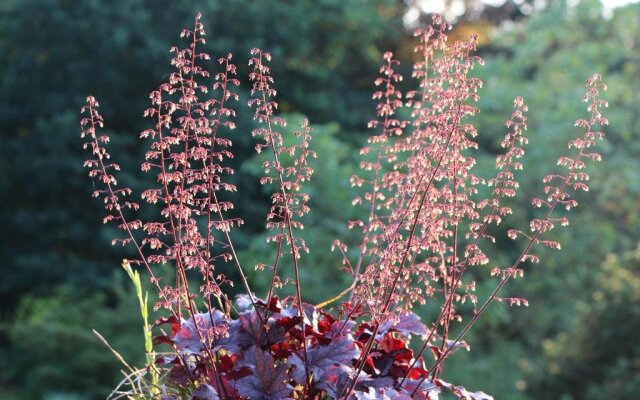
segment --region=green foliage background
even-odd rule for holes
[[[91,182],[86,179],[79,137],[78,111],[88,93],[100,99],[113,144],[111,152],[126,172],[121,180],[137,189],[145,184],[136,173],[143,149],[136,136],[147,124],[141,116],[149,92],[169,73],[168,50],[182,27],[190,25],[197,9],[203,13],[210,53],[215,56],[233,52],[241,74],[246,71],[247,49],[258,46],[271,51],[280,104],[293,131],[305,115],[314,126],[312,145],[320,158],[314,161],[316,172],[311,185],[312,209],[304,234],[312,253],[304,258],[302,279],[306,300],[319,302],[343,290],[349,278],[339,271],[339,257],[328,250],[334,238],[353,238],[345,223],[359,212],[349,206],[354,193],[347,180],[357,170],[357,147],[367,138],[364,127],[375,111],[369,96],[383,50],[392,49],[402,56],[404,68],[409,70],[411,41],[402,26],[403,1],[384,0],[234,1],[103,0],[2,0],[0,6],[0,267],[0,399],[104,398],[119,379],[118,363],[90,332],[94,327],[137,366],[143,362],[143,340],[134,292],[118,266],[127,249],[108,247],[115,229],[100,225],[101,206],[90,198]],[[503,132],[502,121],[510,115],[513,96],[522,95],[530,106],[528,157],[521,177],[522,191],[514,209],[529,210],[528,199],[542,191],[540,180],[553,166],[568,140],[576,134],[571,121],[585,114],[581,98],[585,78],[600,71],[609,85],[610,121],[603,150],[604,162],[592,171],[591,193],[572,214],[572,225],[558,234],[565,250],[543,254],[543,262],[507,290],[530,299],[531,307],[519,310],[496,305],[469,336],[472,352],[456,354],[444,371],[448,380],[493,394],[497,399],[631,399],[639,386],[640,346],[636,340],[640,310],[639,258],[636,248],[640,238],[640,112],[640,4],[618,9],[606,19],[597,0],[584,1],[571,8],[562,0],[509,29],[500,29],[480,51],[487,64],[477,74],[485,81],[477,124],[480,135],[479,167],[489,175]],[[267,262],[271,252],[262,235],[268,193],[256,183],[261,171],[250,140],[251,115],[243,112],[234,135],[236,177],[240,190],[234,201],[246,224],[235,236],[245,265]],[[501,263],[517,250],[511,242],[500,241],[493,261]],[[479,269],[479,296],[487,295],[494,283]],[[531,216],[526,212],[511,217],[510,224],[523,226]],[[266,288],[263,275],[250,274],[257,292]]]

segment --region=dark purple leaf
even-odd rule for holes
[[[190,400],[219,400],[220,398],[218,394],[214,388],[210,385],[205,384],[200,387],[192,393]]]
[[[430,400],[437,399],[440,392],[439,386],[429,379],[421,380],[423,379],[416,380],[410,379],[406,379],[401,389],[401,393],[406,394],[411,394],[417,388],[416,394],[413,398],[416,400]]]
[[[467,400],[493,400],[493,397],[481,391],[473,392],[468,392],[465,388],[461,386],[457,386],[443,381],[438,381],[442,386],[450,390],[454,395],[460,399]]]
[[[276,365],[275,361],[271,355],[254,346],[244,353],[244,359],[240,362],[241,366],[250,368],[252,374],[236,381],[236,388],[239,394],[247,397],[253,400],[279,400],[289,398],[292,393],[292,387],[286,382],[289,378],[287,374],[287,367],[284,363]]]
[[[181,325],[173,337],[173,340],[177,347],[179,352],[191,354],[200,352],[204,347],[195,329],[195,326],[191,320],[183,321]]]
[[[405,336],[416,335],[423,337],[428,335],[428,330],[425,325],[421,322],[420,317],[414,313],[410,312],[402,315],[397,319],[390,320],[380,325],[376,339],[379,340],[389,331],[395,331],[400,333]]]
[[[355,374],[355,370],[351,367],[343,365],[330,367],[326,372],[325,379],[316,382],[315,386],[319,389],[325,391],[330,398],[338,398],[339,394],[347,384],[351,382],[351,376]]]
[[[449,353],[453,353],[459,349],[464,349],[468,351],[470,351],[470,347],[468,343],[462,340],[457,341],[453,340],[447,340],[446,343],[449,348],[450,348]]]
[[[320,314],[318,313],[318,309],[314,306],[309,304],[303,303],[303,312],[305,320],[305,325],[311,326],[315,331],[318,331],[318,322]]]
[[[253,305],[250,297],[246,294],[241,294],[236,296],[236,303],[239,311],[242,312],[250,309]]]
[[[350,367],[353,359],[358,357],[360,353],[354,342],[350,337],[344,335],[335,337],[326,345],[319,345],[307,349],[307,358],[309,370],[313,373],[315,381],[320,381],[327,378],[327,372],[333,367],[342,365]],[[305,379],[305,372],[303,356],[295,353],[290,359],[291,364],[296,366],[293,376],[297,383],[304,383]]]
[[[333,322],[329,330],[325,335],[330,338],[335,336],[348,335],[353,335],[353,329],[357,322],[350,320],[346,321],[340,320],[336,320],[338,321]]]
[[[265,329],[263,327],[257,313],[253,311],[241,313],[238,320],[240,325],[237,336],[237,343],[242,348],[247,349],[253,346],[257,346],[264,348],[285,339],[285,329],[276,325],[276,321],[273,319],[268,320],[269,326]]]
[[[401,394],[391,387],[383,388],[377,388],[369,387],[367,391],[356,391],[355,394],[356,399],[361,400],[409,400],[412,398],[410,396],[405,394]]]
[[[364,391],[370,387],[375,389],[384,388],[393,388],[397,381],[393,378],[388,376],[386,377],[380,377],[370,378],[363,382],[362,389]]]
[[[170,381],[179,386],[184,386],[188,385],[191,381],[189,372],[185,366],[181,365],[176,365],[170,370],[168,377]]]
[[[254,308],[254,305],[261,309],[265,309],[270,311],[273,313],[277,313],[281,312],[283,307],[278,296],[274,296],[270,298],[268,305],[265,300],[252,296],[252,298],[245,294],[241,294],[236,296],[236,303],[240,312],[249,310]],[[253,297],[253,303],[251,299],[252,299]]]
[[[239,350],[235,340],[238,327],[238,321],[231,321],[225,317],[223,313],[217,310],[213,310],[209,312],[197,314],[192,318],[188,320],[183,320],[182,323],[175,333],[173,339],[180,352],[189,354],[194,353],[198,353],[204,350],[204,345],[201,340],[213,346],[235,352]],[[198,331],[196,331],[196,322],[197,326]]]
[[[348,388],[356,374],[356,371],[353,367],[344,365],[330,367],[326,372],[324,379],[315,382],[315,388],[325,391],[328,396],[332,399],[338,399],[344,389]],[[365,372],[361,371],[356,385],[356,389],[366,389],[365,385],[372,385],[375,381]],[[388,386],[392,385],[394,381],[388,380]],[[349,399],[354,399],[353,394]]]

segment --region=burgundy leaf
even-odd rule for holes
[[[282,305],[279,300],[278,296],[273,296],[270,300],[268,307],[267,307],[269,311],[276,313],[280,312],[282,309]],[[261,303],[264,304],[266,303]]]
[[[403,340],[394,338],[389,332],[379,344],[378,347],[378,356],[373,356],[373,360],[375,367],[375,373],[380,376],[392,375],[397,378],[405,375],[409,368],[409,364],[413,355],[412,349],[407,348],[407,342]]]
[[[372,334],[374,329],[374,325],[372,323],[362,322],[358,327],[355,335],[359,341],[363,341],[364,342],[369,339]],[[379,334],[379,338],[382,338],[383,334]]]
[[[294,317],[284,317],[276,320],[276,325],[285,329],[287,332],[293,328],[297,325],[302,321],[302,318],[298,316]]]
[[[218,367],[220,372],[228,372],[232,369],[239,358],[239,356],[238,356],[234,354],[230,355],[225,355],[219,356],[219,362]]]
[[[247,376],[249,376],[253,374],[252,369],[246,366],[238,369],[236,369],[226,374],[229,379],[238,380]]]
[[[292,353],[291,345],[289,341],[285,341],[271,345],[271,351],[275,359],[286,359],[290,357]]]
[[[165,335],[158,335],[160,336],[155,336],[153,339],[153,344],[155,345],[164,344],[173,345],[174,343],[174,341],[172,339]]]
[[[152,326],[154,327],[158,327],[157,326],[169,323],[172,324],[177,323],[179,322],[177,318],[173,315],[169,317],[161,317],[154,322]]]

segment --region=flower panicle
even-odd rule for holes
[[[217,59],[218,70],[213,76],[212,91],[206,82],[212,77],[204,64],[212,58],[199,49],[205,44],[204,26],[198,14],[192,29],[185,29],[180,36],[188,42],[185,48],[172,47],[173,57],[171,61],[174,70],[162,84],[150,94],[150,106],[143,114],[154,121],[153,126],[140,133],[140,139],[149,139],[149,148],[141,165],[142,172],[154,174],[156,183],[142,192],[141,197],[146,203],[160,207],[159,219],[135,222],[135,228],[142,228],[144,235],[140,242],[141,256],[137,263],[154,264],[173,263],[176,268],[175,285],[162,285],[161,300],[156,306],[179,311],[184,301],[188,309],[194,307],[188,299],[193,298],[186,283],[186,270],[199,270],[204,282],[200,289],[204,298],[223,298],[222,284],[232,284],[224,274],[216,270],[216,264],[232,261],[237,261],[228,235],[231,229],[243,223],[241,219],[226,216],[235,207],[231,201],[220,199],[220,192],[235,192],[237,187],[228,181],[234,170],[227,165],[233,155],[231,151],[232,142],[221,134],[221,129],[234,130],[236,113],[232,103],[239,99],[235,89],[240,84],[231,54]]]
[[[270,73],[269,63],[271,59],[270,54],[254,47],[251,51],[249,80],[252,82],[251,97],[248,102],[249,107],[254,109],[254,119],[260,124],[252,133],[253,137],[261,138],[263,142],[256,145],[256,150],[259,154],[266,148],[271,155],[263,164],[265,175],[261,180],[262,185],[275,182],[276,190],[271,194],[272,205],[267,216],[267,228],[274,233],[266,240],[276,242],[276,254],[272,269],[272,277],[267,300],[271,301],[276,286],[281,286],[281,281],[278,275],[278,264],[280,260],[284,242],[288,245],[292,259],[296,301],[301,330],[305,331],[305,322],[303,316],[303,304],[300,283],[300,272],[299,263],[302,253],[308,253],[309,250],[304,239],[296,232],[304,228],[301,218],[310,211],[308,194],[302,191],[302,184],[309,181],[314,171],[308,164],[308,158],[317,156],[309,147],[311,136],[311,128],[307,120],[303,122],[301,130],[295,133],[298,143],[286,146],[282,135],[277,129],[286,127],[286,121],[274,114],[279,105],[275,99],[277,93],[273,86],[274,80]],[[309,383],[310,375],[306,343],[303,343],[303,359],[305,380]]]
[[[81,108],[81,112],[84,116],[81,120],[82,131],[81,138],[85,139],[82,149],[89,150],[93,157],[85,161],[84,166],[90,168],[89,177],[97,179],[98,185],[93,193],[93,197],[102,197],[108,214],[103,218],[103,223],[115,223],[119,229],[127,234],[122,238],[116,238],[112,240],[112,245],[119,244],[126,245],[130,244],[134,246],[138,255],[137,259],[124,260],[127,264],[144,265],[149,275],[152,283],[157,289],[161,299],[158,303],[170,303],[167,292],[159,285],[159,280],[152,269],[149,261],[142,250],[143,245],[139,241],[134,232],[142,228],[143,224],[139,219],[132,219],[124,213],[134,212],[139,209],[139,204],[128,199],[132,196],[132,189],[125,187],[120,189],[113,173],[120,170],[119,165],[109,161],[111,157],[105,146],[110,142],[108,135],[98,135],[98,129],[104,128],[104,120],[98,110],[100,104],[92,95],[86,98],[86,105]]]
[[[416,284],[419,276],[430,276],[437,280],[442,280],[442,265],[456,265],[460,260],[455,239],[457,227],[463,220],[480,218],[472,197],[478,190],[474,187],[484,181],[470,172],[476,161],[470,152],[478,147],[474,139],[477,133],[473,125],[465,121],[479,112],[473,104],[478,100],[477,92],[482,83],[479,79],[470,76],[470,72],[481,60],[474,54],[477,38],[472,36],[467,42],[447,43],[447,24],[440,24],[437,17],[433,26],[417,33],[419,43],[415,50],[425,58],[415,63],[413,76],[417,79],[421,91],[407,93],[405,106],[410,109],[413,119],[411,125],[405,125],[406,134],[386,144],[391,158],[391,168],[384,175],[379,186],[387,190],[384,206],[389,210],[388,215],[381,215],[377,206],[375,220],[382,231],[370,239],[374,246],[362,279],[364,289],[356,289],[364,293],[368,293],[376,310],[404,310],[414,303],[424,303],[427,298],[435,294],[431,279],[419,279],[420,283]],[[376,295],[379,287],[386,288],[386,296]],[[361,179],[354,183],[360,184],[365,182]],[[387,306],[396,303],[397,308]],[[379,302],[389,303],[382,307]]]
[[[389,169],[397,160],[397,156],[391,144],[394,137],[401,136],[408,123],[399,117],[398,113],[404,106],[402,92],[395,86],[404,78],[394,70],[400,63],[394,56],[392,52],[386,52],[383,56],[384,62],[379,71],[380,75],[375,79],[374,84],[378,89],[373,93],[372,98],[378,101],[376,108],[376,118],[368,123],[368,128],[377,132],[369,137],[368,144],[360,150],[360,154],[363,158],[372,155],[373,159],[366,159],[360,162],[361,175],[352,175],[350,182],[353,187],[360,187],[364,186],[368,188],[362,196],[358,196],[351,201],[353,205],[362,205],[367,208],[369,218],[365,221],[357,220],[349,221],[349,229],[359,228],[364,235],[360,247],[360,255],[355,268],[345,264],[345,268],[350,269],[355,281],[358,280],[364,257],[377,246],[380,233],[383,232],[386,224],[384,210],[389,210],[393,208],[392,188],[398,184],[398,173]],[[348,250],[342,244],[344,253]]]
[[[100,104],[92,95],[86,98],[86,105],[81,108],[81,113],[85,116],[81,120],[82,131],[81,138],[85,139],[82,149],[89,150],[92,157],[84,162],[84,166],[90,169],[88,176],[97,181],[98,185],[94,191],[93,197],[102,197],[107,214],[103,219],[103,223],[113,222],[117,223],[119,228],[127,232],[141,228],[141,222],[137,220],[128,221],[123,214],[123,210],[136,210],[140,207],[136,202],[129,200],[133,191],[127,187],[118,187],[118,182],[114,174],[120,170],[119,164],[111,161],[111,156],[106,147],[111,138],[106,134],[99,134],[98,130],[104,128],[104,120],[98,109]],[[113,239],[112,244],[120,243],[125,245],[133,240],[128,234],[126,238]]]
[[[499,225],[504,217],[513,213],[511,207],[502,205],[501,199],[505,197],[511,198],[516,196],[516,192],[520,185],[515,177],[515,171],[523,169],[522,158],[525,154],[524,145],[528,144],[528,138],[523,134],[527,129],[527,122],[526,112],[529,110],[522,97],[515,97],[514,102],[514,111],[509,119],[504,124],[508,130],[501,144],[506,153],[496,155],[496,168],[498,172],[494,178],[488,180],[487,185],[492,188],[491,197],[480,201],[477,205],[478,210],[488,209],[487,213],[482,218],[482,223],[477,222],[470,224],[470,231],[466,236],[475,238],[482,237],[494,243],[496,239],[485,232],[489,224]]]
[[[545,196],[534,198],[531,202],[534,208],[539,208],[545,210],[545,215],[541,218],[533,218],[529,224],[530,233],[515,229],[509,230],[508,235],[512,240],[522,236],[534,243],[554,249],[561,250],[561,244],[554,240],[541,239],[541,236],[546,235],[558,226],[569,226],[569,220],[567,216],[553,216],[554,211],[559,208],[568,211],[578,206],[578,202],[574,194],[579,191],[589,192],[589,175],[585,170],[588,163],[601,161],[601,155],[591,149],[604,138],[604,134],[599,128],[608,124],[608,119],[602,116],[602,109],[608,107],[606,100],[600,98],[600,93],[607,88],[599,74],[595,74],[586,82],[586,93],[582,100],[587,103],[588,120],[582,119],[576,120],[574,126],[584,129],[584,134],[568,142],[568,148],[574,154],[558,157],[557,165],[565,171],[551,173],[543,178]],[[532,254],[524,254],[522,261],[538,262],[538,257]]]
[[[247,104],[254,109],[254,118],[260,125],[251,133],[255,137],[262,139],[261,143],[256,144],[256,152],[261,153],[265,150],[271,154],[263,163],[264,175],[260,180],[260,184],[274,184],[278,188],[272,194],[272,205],[267,216],[267,229],[277,232],[267,239],[276,243],[284,240],[288,243],[295,258],[300,258],[302,252],[309,252],[304,239],[293,235],[293,230],[289,231],[289,228],[300,230],[304,228],[301,218],[310,211],[308,194],[302,191],[303,184],[310,181],[313,171],[308,162],[309,158],[316,158],[316,153],[310,149],[311,134],[312,130],[306,118],[303,122],[300,130],[295,132],[296,142],[287,146],[282,134],[276,127],[286,127],[286,120],[274,114],[279,105],[275,99],[277,93],[273,86],[274,80],[270,73],[269,62],[271,58],[270,54],[254,47],[251,51],[249,65],[253,68],[248,77],[252,83],[251,97]]]

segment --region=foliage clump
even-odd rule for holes
[[[478,36],[450,44],[446,33],[451,27],[436,16],[431,26],[416,31],[418,60],[412,69],[418,88],[404,94],[395,86],[403,77],[395,71],[398,61],[387,52],[376,84],[377,118],[368,124],[373,131],[368,146],[362,149],[362,175],[351,177],[352,184],[365,190],[353,203],[365,205],[369,217],[349,222],[349,227],[361,229],[362,239],[354,253],[344,241],[334,242],[353,283],[338,297],[315,307],[304,302],[299,274],[308,248],[302,236],[302,217],[310,211],[304,184],[310,180],[314,171],[309,167],[311,128],[306,120],[296,134],[297,142],[288,146],[279,131],[287,122],[275,113],[278,108],[268,53],[253,48],[250,60],[251,96],[247,104],[254,110],[256,151],[268,153],[261,184],[275,186],[266,223],[274,249],[273,260],[256,267],[270,271],[268,292],[262,299],[252,291],[230,233],[243,222],[229,213],[234,204],[226,198],[237,189],[229,181],[232,142],[221,133],[235,129],[238,78],[231,54],[218,59],[219,71],[213,75],[213,91],[209,92],[210,73],[203,65],[211,56],[201,51],[205,34],[199,15],[193,28],[181,32],[189,44],[184,48],[172,47],[174,72],[150,95],[152,105],[145,113],[154,123],[140,135],[151,142],[141,170],[154,174],[156,184],[142,193],[142,199],[160,210],[158,218],[143,221],[135,217],[139,204],[131,199],[132,190],[118,187],[114,173],[120,169],[106,150],[109,137],[98,133],[104,122],[94,97],[87,98],[82,135],[93,157],[84,163],[100,185],[93,194],[103,199],[108,212],[103,222],[115,222],[126,235],[113,242],[133,245],[139,256],[127,262],[145,267],[160,296],[155,308],[169,313],[154,325],[171,324],[171,333],[156,336],[156,344],[169,344],[174,352],[160,355],[151,366],[126,378],[132,391],[113,393],[163,398],[250,399],[322,398],[367,399],[408,398],[434,399],[444,390],[464,399],[488,399],[492,396],[445,382],[442,377],[442,364],[456,349],[468,347],[463,337],[494,301],[526,306],[525,298],[499,296],[507,281],[524,275],[523,263],[539,261],[535,251],[539,246],[561,249],[550,233],[570,220],[559,211],[576,207],[575,191],[588,191],[586,165],[601,158],[592,148],[604,135],[597,129],[608,122],[600,113],[607,103],[598,96],[606,88],[598,74],[587,80],[588,119],[578,119],[575,124],[584,134],[569,142],[569,154],[558,159],[559,168],[543,178],[545,195],[531,199],[532,215],[527,229],[507,229],[508,238],[523,240],[522,250],[511,264],[489,268],[497,284],[484,300],[477,297],[471,271],[491,262],[482,247],[496,241],[494,230],[512,211],[506,199],[517,195],[516,171],[523,168],[527,105],[517,96],[496,166],[498,174],[488,179],[474,175],[477,130],[470,121],[476,114],[482,81],[471,74],[484,61],[474,53]],[[279,268],[284,257],[292,260],[294,296],[281,299],[277,292],[287,285]],[[437,317],[425,324],[410,309],[417,304],[437,304]],[[234,282],[224,269],[233,266],[244,294],[234,303],[226,293]],[[169,283],[157,277],[157,265],[173,265],[176,278]],[[198,273],[201,284],[196,290],[190,284],[190,274]],[[411,334],[420,339],[415,354],[408,345]],[[333,313],[324,309],[349,294]],[[427,349],[434,361],[424,360]]]

